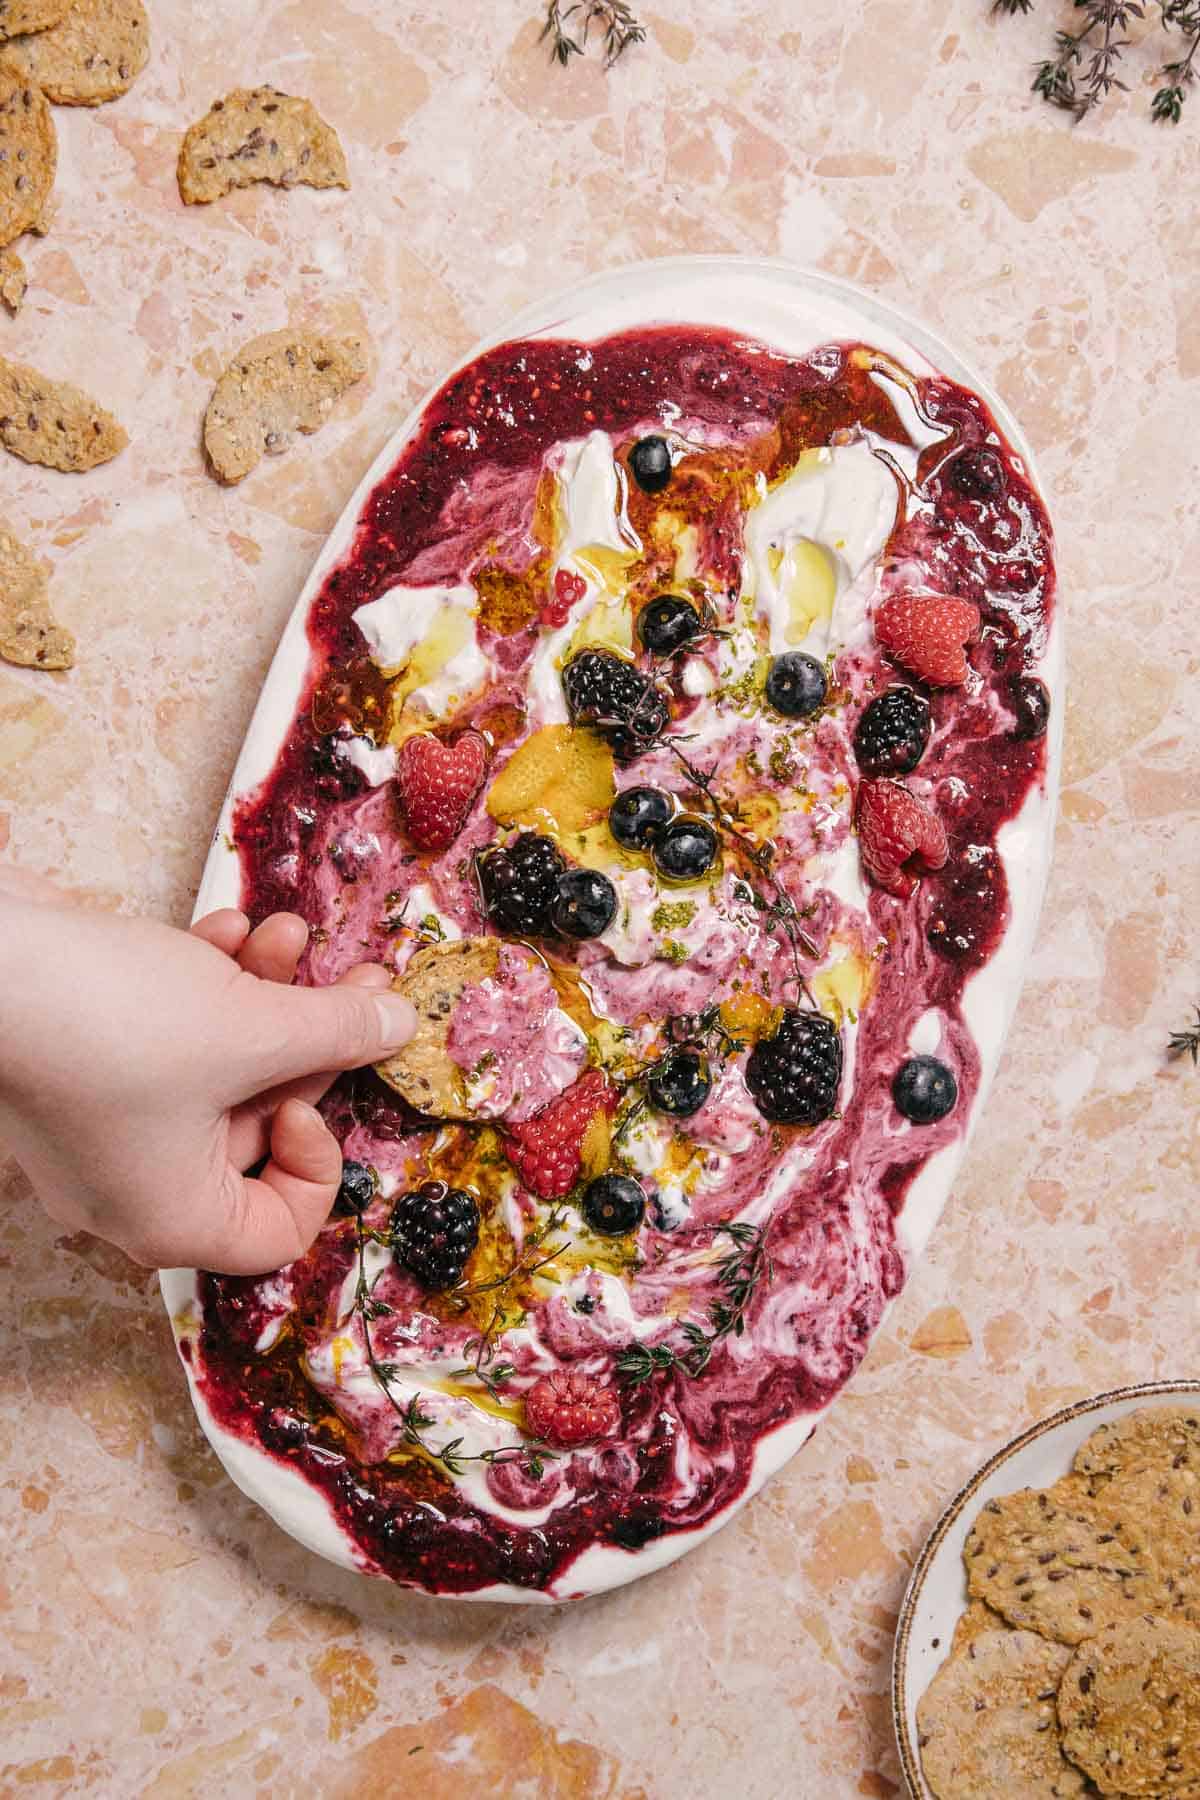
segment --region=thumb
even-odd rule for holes
[[[278,1084],[322,1072],[352,1069],[378,1060],[406,1045],[416,1032],[417,1018],[409,1001],[397,993],[343,984],[321,988],[288,987],[256,980],[240,1035],[245,1049],[239,1058],[240,1100]]]

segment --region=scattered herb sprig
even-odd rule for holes
[[[1054,55],[1038,63],[1032,85],[1034,92],[1080,121],[1114,90],[1127,91],[1128,85],[1119,72],[1133,40],[1127,35],[1131,23],[1144,21],[1152,5],[1156,5],[1163,31],[1181,34],[1180,54],[1161,64],[1162,84],[1151,101],[1151,115],[1158,122],[1179,123],[1187,93],[1196,79],[1196,65],[1200,50],[1200,0],[1073,0],[1082,18],[1077,31],[1059,30],[1054,38]],[[1033,0],[992,0],[992,11],[1005,16],[1026,15],[1033,11]]]
[[[1200,1064],[1200,1004],[1195,1008],[1196,1020],[1194,1026],[1172,1033],[1168,1041],[1167,1054],[1172,1059],[1178,1059],[1189,1055],[1194,1065]]]
[[[382,1240],[365,1228],[360,1214],[356,1220],[357,1275],[354,1308],[360,1319],[367,1362],[376,1383],[401,1422],[404,1442],[422,1451],[427,1458],[453,1477],[463,1474],[467,1464],[476,1462],[492,1465],[520,1462],[533,1481],[541,1478],[546,1460],[554,1460],[556,1455],[541,1439],[530,1439],[518,1445],[501,1446],[476,1453],[465,1452],[461,1435],[435,1447],[425,1435],[438,1422],[422,1408],[420,1392],[403,1403],[393,1389],[402,1374],[401,1366],[377,1358],[370,1330],[371,1321],[391,1313],[389,1305],[375,1299],[366,1275],[365,1254],[367,1242]],[[499,1367],[491,1371],[494,1380],[500,1380]]]
[[[708,1229],[731,1240],[734,1248],[718,1262],[715,1270],[718,1293],[709,1309],[708,1330],[690,1321],[679,1327],[686,1347],[679,1349],[665,1343],[649,1347],[633,1343],[618,1357],[615,1366],[618,1378],[632,1386],[644,1384],[658,1371],[674,1370],[692,1379],[701,1376],[708,1367],[717,1345],[730,1336],[742,1336],[749,1306],[760,1286],[773,1278],[773,1265],[766,1248],[766,1226],[756,1226],[740,1221],[726,1221]]]
[[[566,66],[574,56],[583,56],[594,27],[602,34],[605,66],[610,68],[627,49],[645,40],[646,32],[624,0],[576,0],[564,8],[559,0],[548,0],[545,20],[540,35],[541,41],[549,38],[552,58],[561,66]]]

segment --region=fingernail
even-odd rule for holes
[[[385,1049],[399,1048],[408,1043],[416,1031],[417,1021],[413,1007],[407,999],[395,993],[377,995],[374,1000],[383,1031],[383,1045]]]

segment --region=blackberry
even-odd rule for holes
[[[931,731],[931,716],[928,702],[909,687],[893,686],[872,700],[859,719],[854,736],[854,750],[860,769],[869,776],[898,776],[912,771],[919,763],[927,746]]]
[[[701,1050],[693,1047],[683,1047],[669,1053],[646,1076],[646,1091],[651,1103],[656,1109],[676,1117],[689,1117],[695,1114],[707,1100],[712,1084],[706,1058]]]
[[[558,893],[553,912],[553,924],[562,935],[577,940],[586,940],[599,937],[612,921],[617,911],[617,893],[612,881],[602,873],[591,869],[569,869],[559,878]]]
[[[699,612],[688,600],[670,594],[657,596],[638,615],[638,634],[644,647],[654,655],[665,656],[671,655],[700,635],[702,627]]]
[[[623,1235],[636,1229],[643,1219],[646,1205],[646,1195],[640,1184],[631,1177],[610,1173],[593,1180],[585,1190],[581,1210],[588,1226],[598,1234],[612,1236]]]
[[[391,1244],[396,1259],[428,1290],[449,1288],[461,1278],[468,1259],[478,1242],[480,1221],[478,1204],[474,1196],[465,1190],[449,1188],[445,1182],[433,1180],[403,1195],[396,1204],[391,1218]]]
[[[659,790],[644,786],[627,788],[619,793],[611,806],[608,817],[610,831],[619,845],[628,850],[647,850],[657,834],[674,818],[674,805],[670,796]]]
[[[369,1166],[347,1159],[343,1164],[341,1183],[335,1201],[335,1210],[338,1214],[349,1215],[361,1214],[371,1202],[375,1194],[377,1185],[375,1173]]]
[[[716,831],[706,820],[682,814],[660,831],[654,839],[652,853],[657,871],[668,880],[683,883],[699,880],[710,870],[718,854],[719,840]]]
[[[969,498],[982,501],[995,498],[1005,487],[1005,469],[1000,457],[995,451],[985,446],[972,446],[955,456],[949,465],[949,475],[958,491]]]
[[[1045,735],[1050,718],[1050,696],[1045,684],[1036,676],[1022,675],[1013,678],[1010,684],[1011,703],[1016,719],[1014,734],[1018,739],[1036,739]]]
[[[892,1085],[893,1098],[899,1111],[912,1122],[920,1125],[931,1124],[945,1117],[956,1106],[958,1095],[957,1083],[951,1069],[933,1056],[918,1056],[906,1061],[897,1072]]]
[[[668,706],[651,679],[615,653],[592,649],[576,655],[563,670],[564,690],[573,722],[594,726],[607,737],[618,757],[627,760],[646,750],[669,722]]]
[[[759,1042],[750,1053],[745,1072],[746,1084],[761,1114],[772,1122],[814,1125],[830,1117],[836,1108],[843,1058],[840,1036],[831,1021],[821,1014],[788,1009],[774,1035]]]
[[[639,440],[629,453],[629,466],[638,485],[645,493],[656,493],[662,491],[670,482],[672,471],[672,460],[669,446],[662,436],[652,435]]]
[[[767,701],[778,712],[789,719],[807,717],[818,711],[825,701],[827,690],[827,679],[823,665],[804,651],[790,651],[777,656],[772,663],[767,677],[765,689]]]
[[[478,859],[477,868],[486,914],[500,929],[522,936],[548,935],[553,929],[553,913],[559,894],[559,885],[567,865],[553,840],[533,832],[523,832],[507,846],[489,851]]]

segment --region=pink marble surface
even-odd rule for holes
[[[82,479],[3,462],[0,509],[53,564],[58,611],[80,636],[80,667],[60,678],[0,669],[0,837],[11,860],[84,886],[101,904],[185,919],[221,793],[275,639],[309,563],[357,477],[424,387],[478,335],[539,292],[620,260],[681,251],[778,253],[857,280],[925,317],[983,367],[1018,413],[1038,450],[1055,509],[1071,635],[1066,777],[1057,860],[1039,943],[999,1083],[942,1227],[861,1372],[807,1451],[718,1539],[657,1578],[568,1612],[449,1608],[333,1572],[293,1546],[231,1488],[198,1436],[151,1279],[93,1240],[57,1237],[11,1165],[0,1198],[0,1464],[8,1514],[0,1590],[0,1794],[383,1795],[827,1800],[899,1791],[886,1692],[892,1631],[908,1565],[948,1492],[1014,1429],[1067,1399],[1131,1380],[1195,1372],[1199,1078],[1162,1060],[1163,1040],[1200,996],[1196,597],[1200,268],[1189,208],[1200,116],[1174,133],[1149,124],[1140,90],[1074,131],[1022,91],[1055,9],[996,26],[980,0],[659,0],[644,13],[650,40],[607,78],[594,63],[555,71],[536,42],[535,0],[428,0],[413,10],[381,0],[153,0],[153,61],[129,97],[94,114],[58,112],[63,164],[53,234],[28,249],[31,295],[19,319],[0,321],[0,350],[82,383],[120,414],[133,441],[119,461]],[[217,368],[239,341],[297,318],[366,329],[374,372],[321,437],[225,493],[202,470],[198,424]],[[178,133],[232,82],[268,80],[315,100],[343,132],[355,183],[350,195],[255,190],[185,213],[173,186]]]

